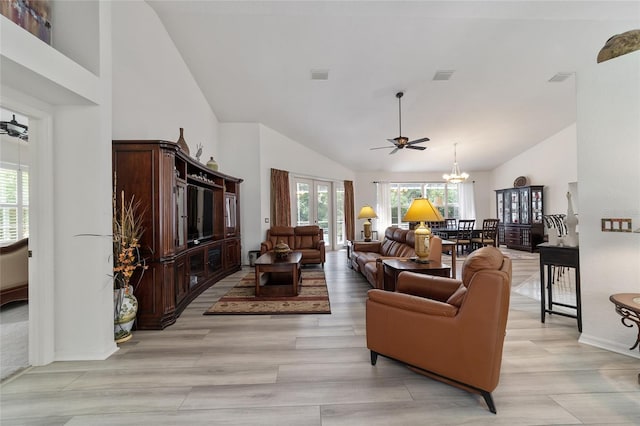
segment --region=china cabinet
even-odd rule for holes
[[[496,190],[496,210],[500,223],[498,230],[499,243],[511,248],[533,252],[538,244],[542,243],[544,239],[543,215],[544,213],[543,186],[525,186]]]

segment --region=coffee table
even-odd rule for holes
[[[300,273],[302,254],[299,252],[292,252],[284,259],[277,258],[274,252],[267,252],[259,257],[255,262],[255,293],[256,297],[297,296],[301,279],[301,271]]]
[[[398,277],[399,274],[404,271],[416,272],[418,273],[446,277],[450,277],[450,267],[447,265],[440,262],[432,261],[428,263],[419,263],[409,259],[382,259],[384,274],[384,290],[391,291],[395,291]]]

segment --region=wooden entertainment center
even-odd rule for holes
[[[145,230],[140,243],[148,267],[134,291],[139,303],[136,325],[137,329],[162,329],[174,323],[179,315],[192,300],[218,280],[241,269],[240,207],[239,202],[241,180],[209,169],[184,153],[175,142],[156,140],[114,140],[112,146],[115,189],[118,195],[123,189],[128,200],[132,195],[140,203],[139,212],[143,213],[143,225]]]

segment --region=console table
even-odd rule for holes
[[[544,243],[536,245],[539,251],[540,265],[541,320],[544,324],[546,313],[554,314],[577,319],[578,330],[582,333],[581,296],[579,258],[579,251],[578,247],[561,246],[548,243]],[[568,267],[575,269],[576,305],[571,305],[553,301],[553,281],[552,266]],[[577,313],[574,315],[560,311],[554,310],[554,306],[560,306],[575,309]],[[547,278],[545,281],[545,265],[547,270]]]
[[[611,295],[609,299],[615,306],[615,309],[618,314],[622,316],[621,321],[625,327],[633,327],[633,324],[627,322],[630,321],[638,325],[638,335],[635,342],[629,350],[634,350],[637,346],[640,351],[640,293],[621,293]],[[638,381],[640,384],[640,373],[638,376]]]

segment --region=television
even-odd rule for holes
[[[214,195],[213,190],[188,183],[187,188],[187,234],[189,243],[198,243],[203,240],[213,237],[214,233]]]

